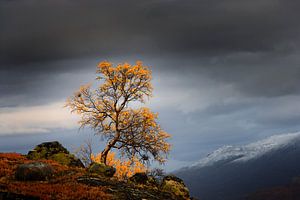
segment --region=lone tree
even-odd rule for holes
[[[146,97],[152,96],[151,73],[148,67],[143,65],[142,62],[137,62],[134,66],[127,63],[119,64],[115,67],[111,62],[103,61],[97,66],[97,79],[102,83],[93,90],[90,84],[81,86],[80,89],[67,99],[66,106],[81,116],[79,123],[82,127],[90,127],[95,130],[95,134],[100,134],[107,140],[107,144],[101,154],[101,162],[106,163],[108,153],[113,149],[118,149],[122,155],[131,158],[136,157],[142,162],[150,160],[151,158],[163,164],[170,149],[170,144],[165,141],[171,136],[162,130],[157,121],[158,115],[150,111],[150,109],[143,107],[136,109],[130,107],[130,102],[136,102],[145,103]]]

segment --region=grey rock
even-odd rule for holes
[[[23,181],[41,181],[50,179],[53,176],[54,170],[51,165],[41,162],[31,162],[33,163],[28,163],[19,165],[16,170],[15,174],[15,178],[18,180]]]

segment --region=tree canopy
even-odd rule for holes
[[[101,154],[101,162],[106,163],[108,153],[113,149],[118,149],[121,154],[130,158],[137,157],[141,161],[149,161],[151,158],[163,164],[170,149],[170,145],[166,140],[171,136],[164,131],[157,122],[158,114],[152,112],[148,107],[142,107],[135,109],[129,106],[131,102],[136,102],[145,103],[146,98],[151,97],[153,89],[151,84],[152,76],[150,69],[141,62],[136,62],[135,66],[127,63],[119,64],[115,66],[111,62],[104,61],[98,64],[96,73],[97,79],[100,83],[94,90],[91,84],[81,86],[80,89],[67,99],[66,106],[81,116],[79,123],[82,127],[90,127],[94,130],[96,134],[102,135],[107,140],[107,144]]]

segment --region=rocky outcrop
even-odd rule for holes
[[[189,199],[190,197],[188,188],[185,185],[183,181],[179,178],[173,175],[167,175],[169,176],[165,176],[163,179],[161,187],[163,191],[166,191],[174,194],[180,198],[183,199]]]
[[[144,199],[151,200],[181,200],[181,198],[169,192],[164,191],[160,190],[160,188],[147,185],[144,185],[136,184],[132,182],[117,181],[113,179],[108,178],[94,177],[88,176],[78,177],[77,182],[87,185],[96,187],[100,187],[104,186],[109,189],[107,189],[108,194],[113,194],[112,199],[113,200],[129,199],[132,200],[140,200]]]
[[[94,174],[95,174],[106,177],[113,177],[114,173],[115,175],[116,169],[114,167],[106,165],[102,163],[93,163],[89,166],[88,171],[89,173]]]
[[[54,171],[52,167],[48,164],[40,162],[34,162],[30,163],[22,164],[18,166],[17,167],[15,173],[15,179],[22,181],[42,181],[50,179],[53,175]]]
[[[131,180],[125,181],[118,180],[118,177],[111,177],[116,169],[100,164],[95,164],[88,168],[83,168],[63,166],[57,163],[45,160],[32,162],[22,155],[15,153],[0,153],[0,200],[5,199],[18,199],[22,200],[35,199],[88,199],[92,200],[97,199],[107,199],[118,200],[122,199],[139,200],[144,199],[159,200],[163,199],[174,200],[178,200],[187,199],[188,195],[180,193],[181,189],[177,187],[176,183],[171,184],[170,179],[184,187],[180,179],[176,178],[171,179],[166,177],[162,186],[159,184],[154,185],[150,184],[152,178],[155,179],[151,174],[138,173],[131,177]],[[103,173],[109,175],[104,177]],[[166,187],[168,184],[170,187]]]
[[[32,160],[43,159],[48,159],[53,160],[63,165],[65,165],[73,167],[84,167],[83,163],[77,158],[72,154],[70,154],[68,150],[62,146],[59,142],[55,141],[51,142],[46,142],[38,145],[32,150],[28,152],[27,157],[27,158]]]

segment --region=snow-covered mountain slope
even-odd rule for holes
[[[192,165],[192,167],[200,167],[209,166],[219,162],[243,162],[260,157],[269,152],[278,149],[283,148],[292,144],[300,141],[300,132],[292,133],[279,135],[275,135],[263,140],[258,141],[244,146],[225,146],[218,149],[208,155],[204,158],[197,162]]]
[[[203,200],[243,200],[247,195],[260,189],[287,184],[295,177],[300,177],[300,159],[298,159],[300,154],[300,132],[273,136],[244,146],[225,146],[213,152],[194,164],[173,172],[183,179],[191,191],[191,194]]]

